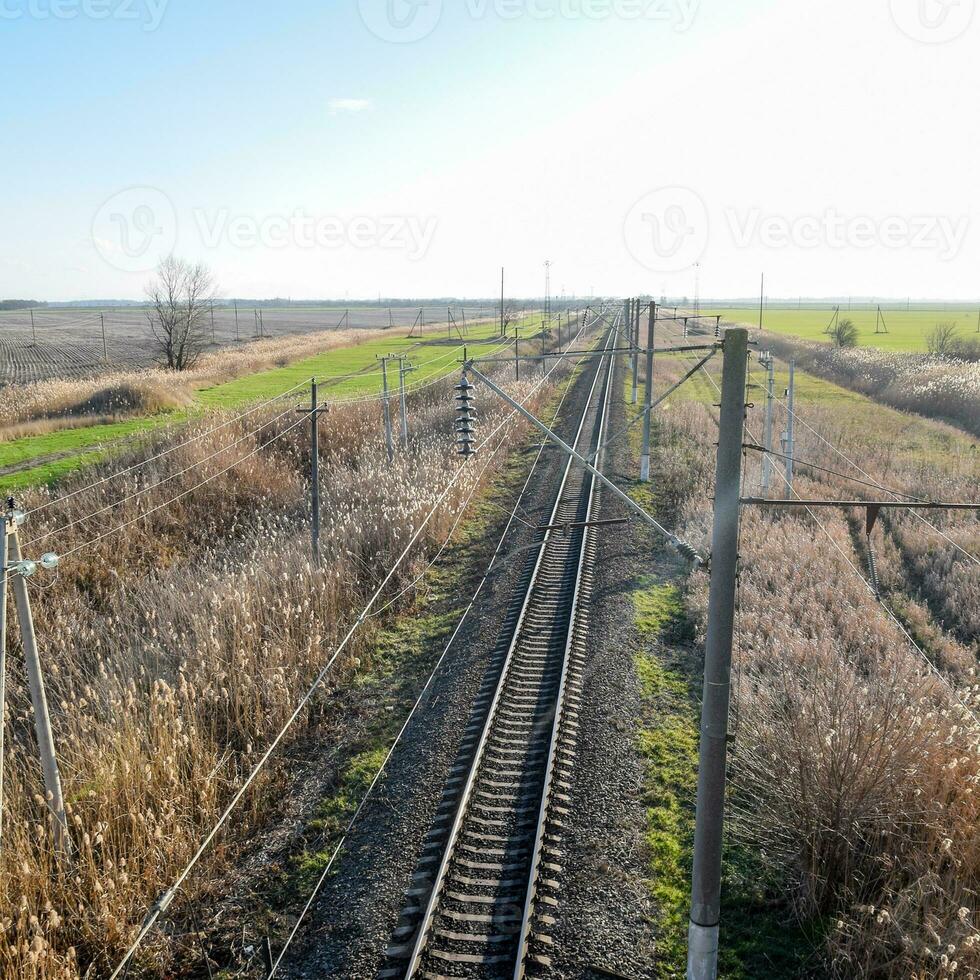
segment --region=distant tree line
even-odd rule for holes
[[[48,306],[47,302],[31,300],[26,300],[10,299],[8,300],[0,300],[0,311],[6,311],[25,310],[35,308],[43,308]]]

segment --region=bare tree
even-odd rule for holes
[[[180,372],[192,368],[208,344],[208,315],[215,298],[215,283],[210,270],[203,264],[193,264],[172,255],[161,261],[156,273],[156,278],[147,285],[146,292],[152,308],[146,315],[161,364]]]
[[[838,348],[853,348],[857,346],[858,340],[858,331],[853,321],[845,318],[838,321],[831,332],[831,337]]]
[[[942,322],[937,324],[927,337],[927,348],[930,354],[940,356],[948,356],[954,354],[959,343],[957,323]]]

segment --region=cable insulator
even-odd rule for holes
[[[458,453],[466,458],[475,454],[475,430],[472,424],[476,421],[475,399],[472,393],[475,389],[464,373],[460,384],[455,386],[456,393],[457,414],[454,426]]]
[[[685,541],[679,539],[675,539],[675,544],[678,551],[681,555],[689,560],[698,564],[702,563],[703,559],[696,549]]]
[[[875,550],[872,544],[869,535],[867,543],[867,561],[870,584],[876,597],[880,597],[880,588]]]

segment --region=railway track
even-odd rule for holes
[[[596,478],[568,460],[546,525],[540,531],[536,555],[527,560],[459,752],[433,822],[380,978],[519,978],[539,973],[550,965],[549,910],[557,904],[561,875],[563,814],[567,813],[569,768],[574,761],[577,711],[583,670],[588,599],[591,591],[595,528],[581,527],[591,519],[599,492]],[[603,439],[613,383],[614,357],[596,358],[587,401],[573,444],[591,454]],[[603,344],[613,347],[616,331],[610,330]]]

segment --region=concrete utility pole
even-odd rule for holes
[[[48,808],[54,818],[54,840],[56,850],[63,859],[68,856],[69,842],[63,795],[35,632],[26,578],[22,572],[14,571],[11,582],[20,629],[35,723],[35,728],[41,761]],[[16,528],[8,518],[6,525],[9,564],[15,565],[23,561]]]
[[[790,499],[793,495],[794,481],[795,429],[795,358],[789,363],[789,384],[786,391],[787,403],[787,420],[786,429],[783,436],[783,453],[785,457],[786,498]]]
[[[654,351],[656,316],[656,303],[651,301],[649,305],[648,336],[647,343],[646,368],[645,409],[643,428],[643,439],[641,461],[641,481],[646,482],[650,481],[653,386]]]
[[[515,356],[515,381],[519,381],[520,379],[519,339],[520,341],[519,327],[515,325],[515,342],[514,346]]]
[[[407,399],[406,378],[408,373],[416,369],[409,365],[405,355],[400,355],[398,359],[399,361],[399,380],[401,423],[401,442],[404,449],[408,449],[408,441],[409,437],[407,407]],[[465,347],[464,349],[464,361],[465,359]]]
[[[505,337],[505,330],[504,289],[504,280],[505,268],[502,267],[501,274],[501,290],[500,313],[500,333],[502,338]]]
[[[108,364],[107,344],[105,326],[105,318],[104,313],[100,313],[101,331],[104,355],[104,362]]]
[[[762,274],[760,296],[759,323],[759,329],[761,332],[764,328],[763,326],[764,310],[765,280],[765,275],[763,272]]]
[[[767,368],[766,401],[763,445],[767,452],[763,457],[762,466],[762,484],[763,496],[767,496],[770,490],[773,464],[772,458],[768,453],[772,451],[774,419],[774,401],[775,367],[774,358],[771,352],[767,351],[760,358],[761,363]]]
[[[33,308],[28,312],[30,312],[30,316],[32,331],[32,342],[36,347],[36,333],[34,313]]]
[[[392,356],[390,354],[381,358],[383,389],[383,410],[385,429],[386,445],[389,462],[393,462],[394,458],[394,450],[388,381],[387,370],[388,361]]]
[[[742,458],[746,404],[745,399],[748,335],[744,327],[727,330],[723,340],[724,358],[711,561],[711,567],[700,737],[697,803],[687,974],[688,980],[713,980],[717,978],[728,726],[731,688],[731,668],[737,575]]]
[[[235,320],[236,342],[240,342],[239,319],[239,314],[237,301],[236,300],[234,306],[235,316]]]
[[[637,298],[633,303],[633,321],[630,326],[630,333],[633,350],[632,387],[631,404],[636,405],[638,401],[639,348],[640,302]]]
[[[320,567],[320,542],[321,514],[319,464],[319,417],[329,411],[328,406],[320,406],[318,402],[318,384],[315,377],[311,381],[311,408],[298,408],[297,412],[310,414],[311,422],[311,540],[314,567]]]
[[[215,345],[216,342],[215,337],[215,330],[214,311],[213,302],[210,305],[210,321],[212,340],[212,345]]]

